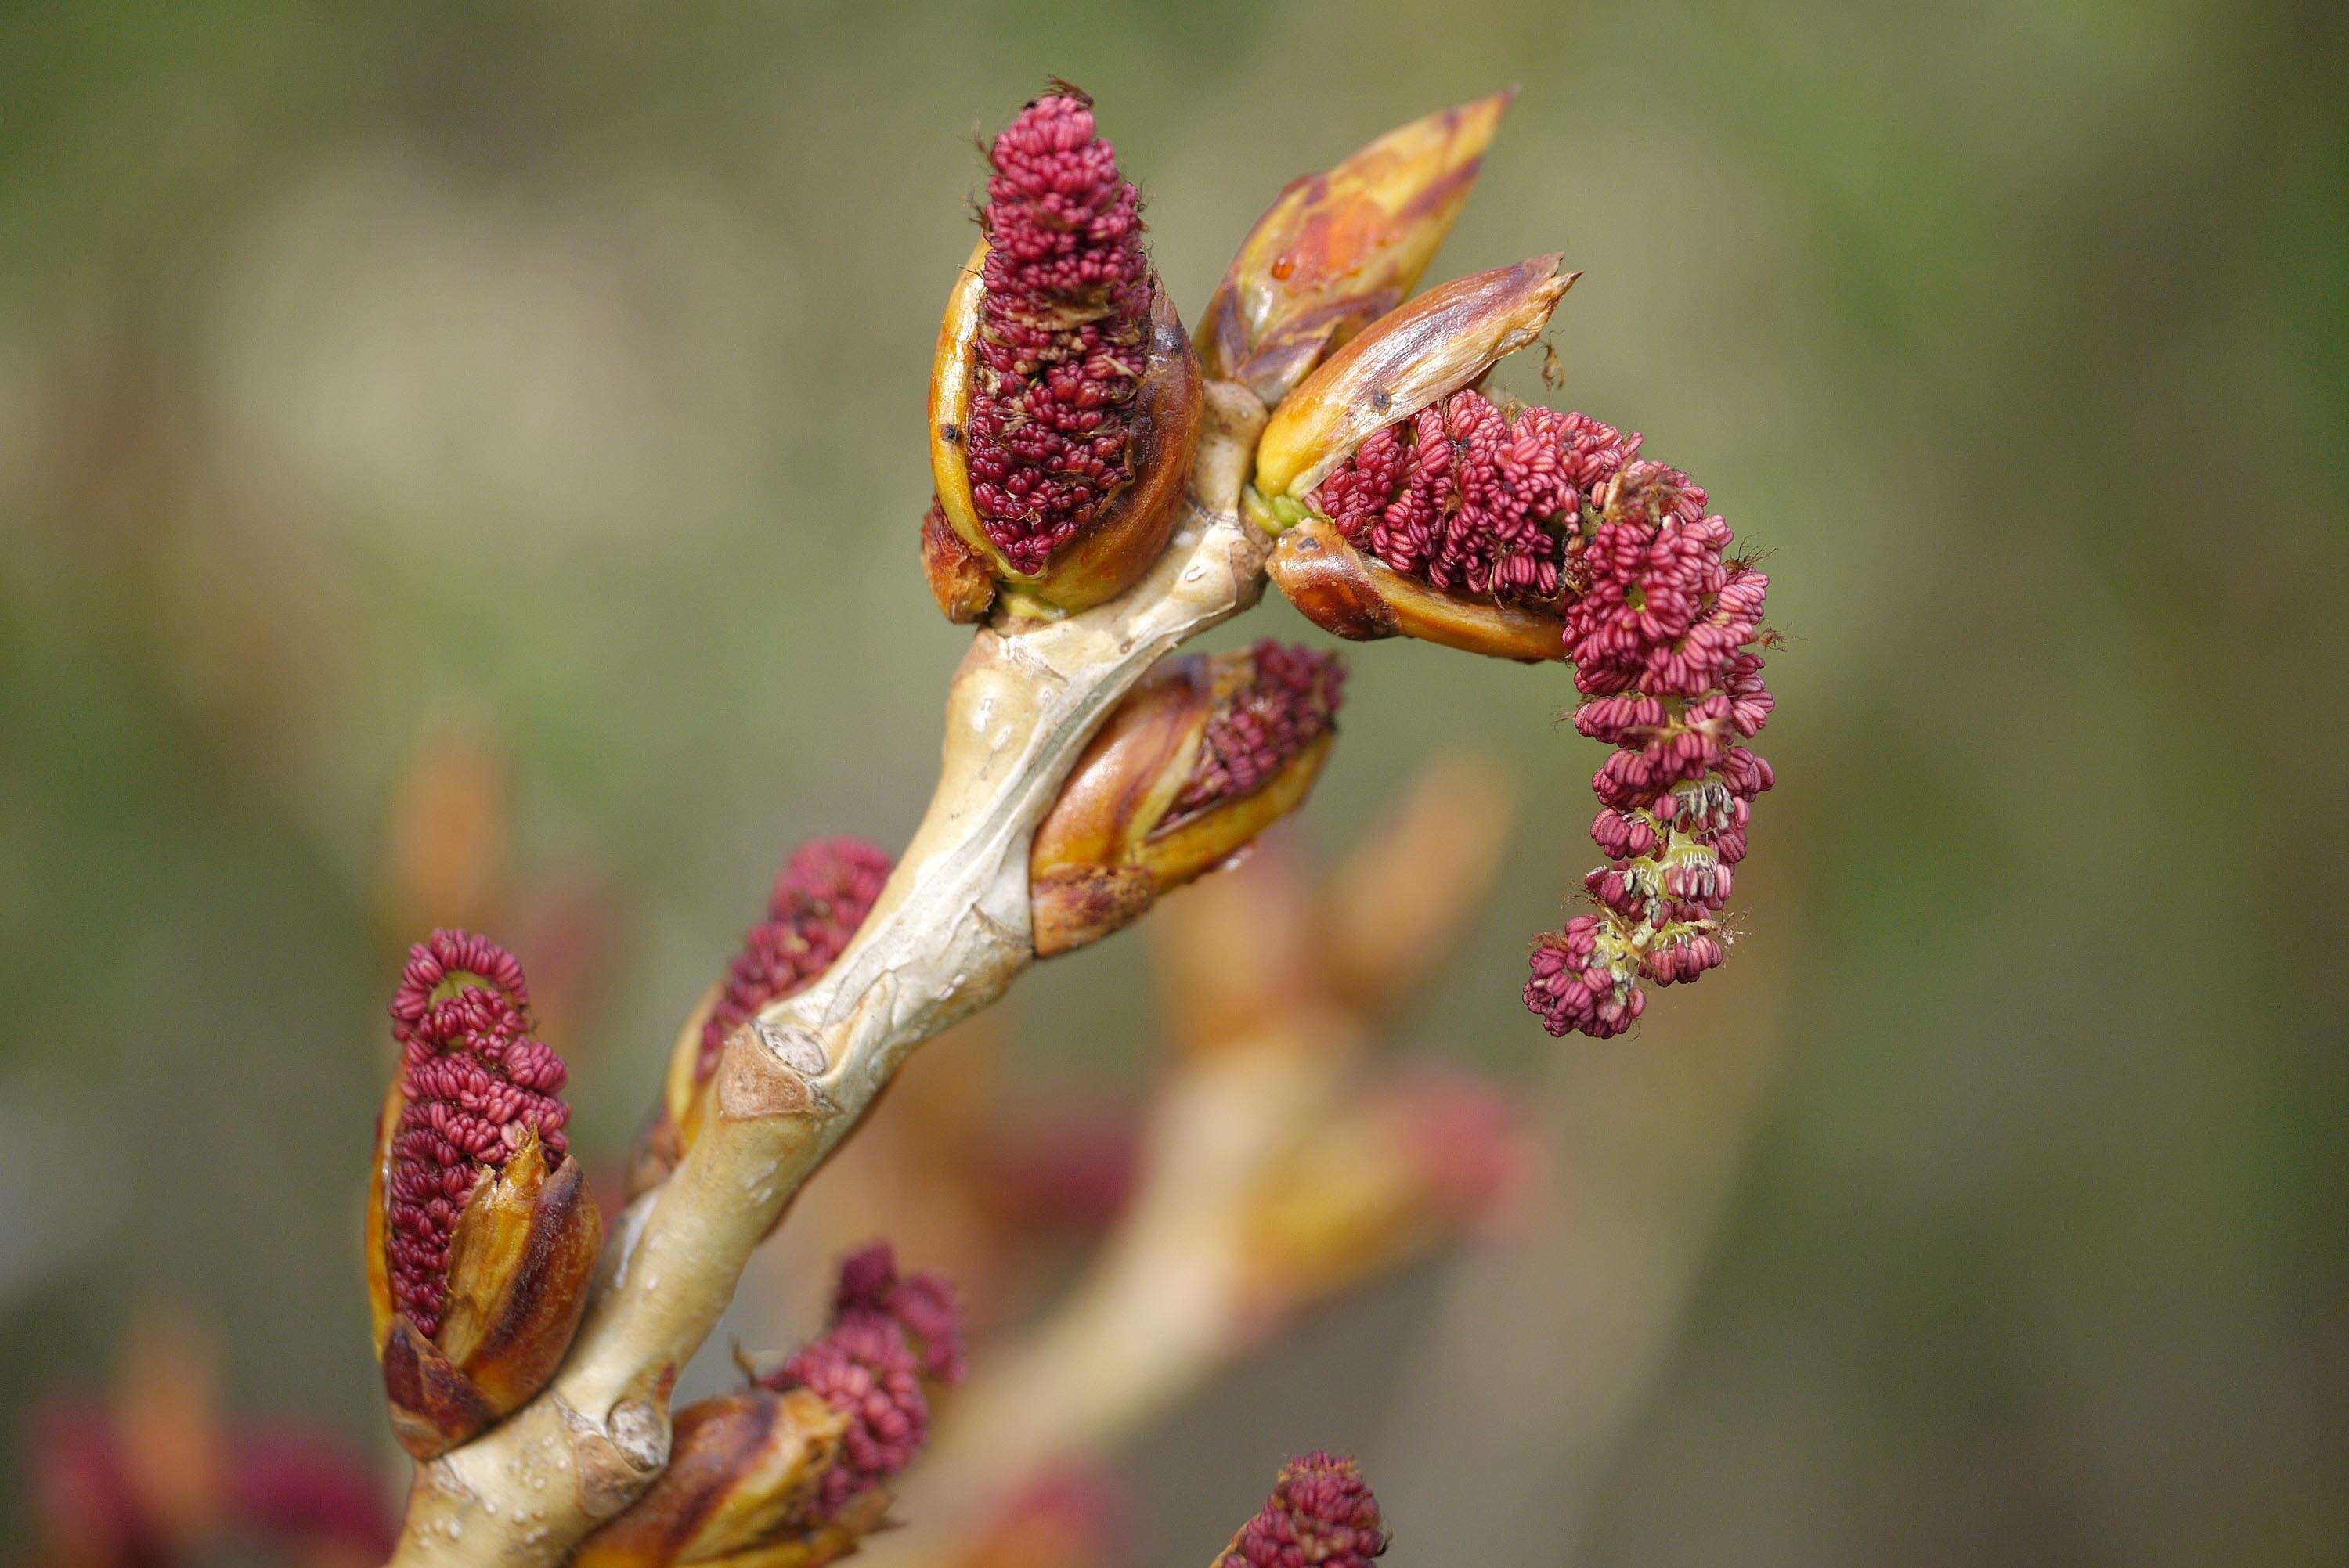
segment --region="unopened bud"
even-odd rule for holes
[[[1246,384],[1268,407],[1276,407],[1320,359],[1405,300],[1446,234],[1480,172],[1483,155],[1515,93],[1512,89],[1423,117],[1382,136],[1325,171],[1299,178],[1285,188],[1247,235],[1202,319],[1198,341],[1206,376]]]
[[[808,1513],[823,1477],[835,1460],[847,1417],[805,1388],[781,1393],[757,1387],[687,1405],[675,1415],[668,1464],[660,1476],[628,1508],[580,1543],[571,1560],[574,1568],[666,1568],[669,1564],[723,1562],[808,1533]]]
[[[1140,682],[1084,751],[1035,836],[1030,863],[1035,950],[1045,957],[1082,945],[1129,923],[1165,892],[1224,863],[1304,799],[1329,753],[1344,673],[1336,656],[1266,639],[1239,653],[1166,658]]]
[[[945,548],[926,525],[925,562],[934,593],[950,618],[974,618],[986,608],[974,564],[983,563],[1009,599],[1025,613],[1052,615],[1097,604],[1131,586],[1160,555],[1179,513],[1201,420],[1202,395],[1196,356],[1143,248],[1137,191],[1119,172],[1112,148],[1096,136],[1090,99],[1058,92],[1032,101],[991,146],[988,198],[979,218],[985,234],[948,299],[934,362],[928,412],[936,502],[944,526],[968,550],[968,559]]]
[[[368,1221],[369,1284],[377,1342],[397,1438],[417,1458],[431,1458],[520,1405],[552,1376],[574,1332],[601,1239],[600,1219],[576,1161],[565,1156],[564,1064],[534,1037],[523,972],[511,954],[481,936],[445,930],[414,948],[390,1009],[402,1058],[381,1115]]]

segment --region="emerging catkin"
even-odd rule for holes
[[[981,325],[976,346],[977,380],[968,419],[968,451],[973,503],[988,539],[1018,572],[1039,573],[1131,482],[1132,405],[1146,365],[1154,282],[1143,244],[1138,193],[1121,175],[1112,146],[1097,136],[1090,99],[1056,92],[1031,102],[995,139],[982,227],[988,240]]]
[[[386,1246],[393,1303],[428,1339],[438,1331],[445,1305],[450,1235],[476,1185],[535,1134],[553,1163],[564,1155],[568,1109],[560,1097],[568,1074],[561,1058],[533,1033],[528,995],[519,963],[505,949],[478,934],[443,929],[413,948],[390,1006],[394,1037],[401,1047],[401,1107],[392,1132],[386,1185],[388,1205]]]

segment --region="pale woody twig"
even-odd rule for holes
[[[1211,384],[1185,516],[1151,573],[1117,600],[1061,620],[981,629],[950,686],[941,778],[927,813],[859,937],[815,985],[771,1007],[729,1043],[711,1088],[714,1111],[673,1176],[624,1215],[607,1255],[608,1273],[560,1373],[542,1394],[495,1429],[419,1469],[396,1564],[550,1564],[641,1491],[664,1466],[668,1440],[667,1398],[677,1372],[719,1320],[750,1252],[826,1152],[850,1130],[910,1052],[948,1025],[992,1001],[1031,960],[1026,864],[1030,836],[1082,746],[1121,696],[1167,651],[1257,602],[1267,541],[1237,515],[1237,498],[1265,413],[1253,395],[1234,384]]]

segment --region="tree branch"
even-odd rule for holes
[[[750,1253],[825,1154],[851,1130],[910,1052],[948,1025],[993,1001],[1031,961],[1027,866],[1030,837],[1084,744],[1133,683],[1168,651],[1257,602],[1268,541],[1237,515],[1238,496],[1266,411],[1244,387],[1212,383],[1185,516],[1153,572],[1118,600],[1055,622],[1007,620],[978,631],[949,688],[941,778],[925,818],[860,934],[817,984],[771,1006],[730,1041],[711,1085],[711,1111],[673,1176],[625,1213],[606,1251],[598,1294],[557,1377],[533,1402],[476,1439],[418,1469],[394,1564],[555,1564],[596,1524],[625,1508],[666,1465],[669,1437],[667,1399],[678,1372],[720,1317]]]

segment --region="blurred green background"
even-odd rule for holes
[[[1904,6],[1820,0],[1707,4],[560,5],[200,4],[12,8],[0,70],[0,1427],[45,1390],[97,1383],[134,1312],[160,1305],[216,1326],[237,1401],[378,1433],[355,1221],[384,1031],[420,834],[465,844],[467,779],[502,780],[491,849],[514,945],[564,959],[581,1145],[616,1150],[646,1101],[673,1024],[728,951],[786,846],[815,830],[902,838],[928,791],[942,681],[963,638],[928,603],[912,542],[928,487],[919,413],[940,299],[968,244],[983,135],[1055,73],[1095,94],[1188,316],[1273,191],[1402,119],[1515,80],[1525,88],[1434,276],[1557,247],[1588,273],[1557,317],[1567,402],[1648,433],[1771,558],[1776,769],[1739,882],[1744,946],[1694,995],[1663,994],[1633,1037],[1550,1042],[1517,1005],[1524,947],[1586,861],[1591,747],[1558,724],[1566,682],[1409,645],[1361,649],[1342,744],[1305,831],[1335,845],[1374,817],[1402,767],[1452,743],[1506,758],[1527,807],[1501,893],[1417,1034],[1565,1101],[1758,1047],[1775,1065],[1732,1150],[1659,1150],[1728,1161],[1656,1367],[1603,1446],[1549,1449],[1542,1422],[1575,1400],[1576,1297],[1542,1284],[1539,1239],[1475,1265],[1532,1306],[1475,1325],[1454,1388],[1426,1346],[1462,1299],[1438,1273],[1323,1320],[1138,1454],[1145,1561],[1204,1559],[1287,1453],[1315,1441],[1361,1450],[1413,1563],[2305,1563],[2349,1561],[2349,1076],[2342,1058],[2343,689],[2349,417],[2349,66],[2340,7],[2199,0]],[[1150,1034],[1129,937],[1033,974],[1007,1005],[1035,1071],[1141,1072]],[[1278,600],[1224,635],[1317,634]],[[1611,1168],[1561,1133],[1564,1188]]]

